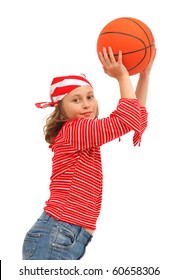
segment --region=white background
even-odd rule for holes
[[[18,269],[26,263],[21,261],[21,248],[25,234],[41,213],[46,200],[48,199],[51,168],[51,160],[52,154],[43,136],[44,119],[53,109],[40,110],[35,107],[34,102],[49,101],[48,91],[52,78],[58,75],[85,73],[95,88],[95,94],[99,102],[101,118],[107,116],[115,109],[119,96],[118,84],[104,74],[96,52],[96,43],[99,32],[107,23],[116,18],[126,16],[137,18],[145,22],[151,29],[155,37],[157,49],[157,56],[152,70],[147,107],[149,114],[149,125],[143,137],[141,147],[133,147],[131,133],[121,138],[121,143],[116,140],[102,147],[102,154],[104,178],[102,210],[97,225],[93,240],[89,245],[85,257],[77,265],[86,265],[111,269],[117,266],[159,266],[162,274],[153,279],[172,280],[177,278],[175,273],[177,243],[176,216],[177,212],[176,195],[177,180],[176,175],[176,161],[177,155],[176,142],[176,65],[177,61],[176,42],[176,28],[177,24],[175,8],[175,1],[161,1],[123,0],[95,1],[67,0],[63,1],[55,0],[7,1],[1,1],[0,8],[0,25],[1,31],[0,54],[0,79],[1,149],[0,206],[1,222],[0,255],[4,269],[3,273],[4,279],[23,279],[18,274]],[[134,75],[131,80],[136,86],[138,75]],[[118,277],[109,275],[109,279],[118,279]],[[151,279],[140,275],[138,279]],[[52,262],[48,262],[48,267],[52,266]],[[27,262],[28,267],[32,264]]]

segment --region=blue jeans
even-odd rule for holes
[[[23,247],[23,260],[78,260],[82,258],[85,252],[87,244],[91,241],[92,235],[80,226],[59,221],[51,217],[44,211],[42,214],[33,226],[27,233],[24,240]]]

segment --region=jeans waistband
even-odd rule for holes
[[[78,225],[73,224],[59,220],[57,220],[52,217],[44,211],[40,217],[41,220],[43,220],[43,222],[52,222],[57,225],[58,224],[63,224],[64,227],[69,229],[70,230],[77,236],[77,240],[78,240],[82,243],[87,244],[91,241],[92,237],[92,234],[91,234],[82,227]]]

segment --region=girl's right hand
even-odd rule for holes
[[[122,53],[123,52],[119,51],[118,60],[116,61],[111,47],[108,47],[108,52],[105,47],[104,47],[102,52],[99,52],[99,57],[101,62],[103,66],[104,72],[111,77],[115,78],[119,81],[122,77],[127,76],[129,76],[129,74],[125,66],[123,65],[122,60]]]
[[[136,99],[136,96],[130,79],[129,74],[125,66],[123,65],[122,60],[122,53],[120,50],[119,53],[118,60],[116,61],[112,50],[111,47],[108,47],[108,53],[106,49],[107,48],[103,48],[103,52],[100,52],[99,55],[101,61],[103,65],[104,72],[110,76],[115,78],[118,80],[119,84],[121,98],[127,98]]]

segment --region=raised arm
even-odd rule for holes
[[[107,118],[97,119],[90,119],[80,118],[69,121],[62,128],[60,136],[63,137],[64,141],[78,150],[88,149],[93,147],[100,146],[117,138],[118,138],[132,130],[134,131],[133,144],[136,145],[140,143],[142,134],[146,126],[146,111],[144,108],[144,112],[141,112],[138,100],[134,99],[125,98],[121,98],[117,106],[117,109],[112,112]],[[143,127],[142,125],[142,116],[144,120]]]
[[[145,69],[144,71],[139,74],[139,78],[135,93],[138,100],[141,106],[144,107],[146,106],[146,103],[148,91],[149,82],[150,74],[153,64],[156,55],[156,51],[155,44],[152,48],[151,58],[150,59],[149,63]]]

